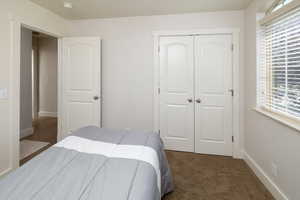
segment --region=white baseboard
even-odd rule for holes
[[[40,116],[38,117],[57,117],[57,112],[53,112],[43,111],[39,111],[38,115]]]
[[[254,172],[256,175],[266,187],[271,193],[276,200],[288,200],[288,198],[280,189],[271,179],[258,164],[248,153],[244,151],[244,159],[245,161],[248,165]]]
[[[32,128],[29,128],[21,130],[20,135],[20,137],[21,139],[28,136],[32,135],[34,131],[35,130],[31,127]]]
[[[13,169],[9,168],[7,169],[2,172],[0,172],[0,177],[5,175],[11,171]]]

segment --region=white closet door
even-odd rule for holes
[[[160,88],[161,92],[160,97],[160,133],[167,149],[181,151],[194,152],[194,105],[193,101],[194,97],[193,91],[194,82],[193,57],[194,53],[193,44],[193,37],[189,36],[180,36],[176,37],[162,37],[160,40]]]
[[[232,51],[231,47],[232,43],[232,35],[204,35],[195,37],[195,117],[195,149],[196,153],[223,155],[232,156],[232,135],[233,131],[232,124],[232,98],[230,90],[232,87]]]
[[[94,37],[89,37],[83,38],[64,38],[62,42],[62,48],[63,52],[62,61],[62,80],[63,86],[62,97],[63,103],[61,108],[62,112],[62,137],[66,137],[71,132],[81,127],[90,125],[101,126],[101,101],[100,97],[101,93],[100,85],[101,81],[101,65],[100,58],[101,42],[100,38]]]

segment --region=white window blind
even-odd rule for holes
[[[262,27],[260,34],[260,39],[261,45],[259,50],[260,58],[258,93],[258,105],[273,112],[279,113],[293,118],[300,119],[300,9],[296,9],[270,22]]]

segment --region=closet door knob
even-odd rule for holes
[[[201,103],[201,99],[196,99],[197,104],[198,103]]]
[[[99,96],[94,96],[93,99],[95,100],[99,100]]]
[[[190,98],[186,100],[190,103],[194,102],[193,101],[193,100],[194,99]]]

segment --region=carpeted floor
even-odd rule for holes
[[[167,151],[167,156],[171,166],[175,184],[175,191],[164,198],[163,200],[275,200],[265,187],[253,173],[243,160],[236,160],[229,157],[204,155],[189,153]]]
[[[22,165],[37,155],[50,147],[55,144],[56,144],[57,140],[57,118],[47,117],[42,117],[33,123],[34,128],[34,132],[33,135],[24,138],[21,140],[25,140],[38,141],[50,143],[50,144],[36,152],[25,158],[20,161],[20,165]]]

